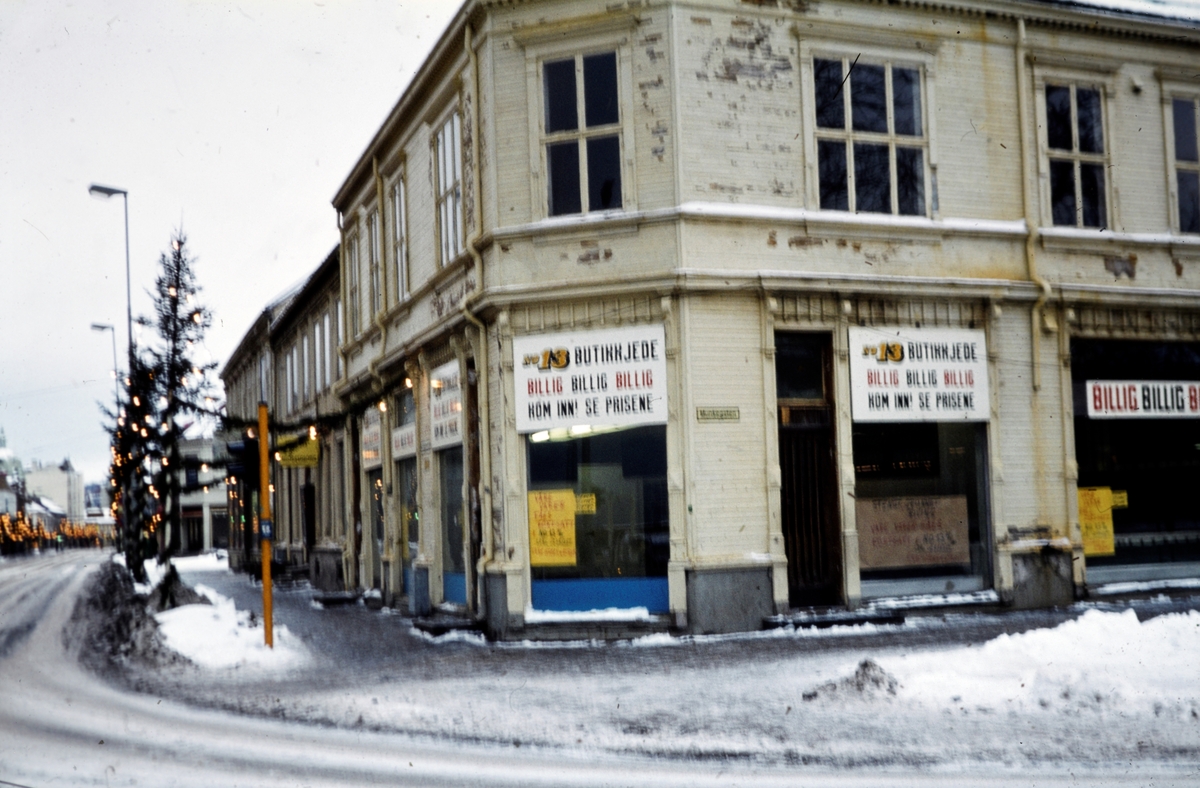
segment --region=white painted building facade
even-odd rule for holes
[[[339,190],[343,374],[331,386],[345,420],[340,546],[355,545],[345,580],[423,615],[440,605],[484,618],[495,636],[521,636],[530,613],[643,607],[683,631],[756,629],[767,616],[810,605],[856,605],[873,598],[962,591],[1021,607],[1068,602],[1099,581],[1200,576],[1200,526],[1183,491],[1200,457],[1200,296],[1199,34],[1191,23],[1049,2],[627,2],[481,2],[466,3]]]

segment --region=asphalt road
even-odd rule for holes
[[[663,760],[628,754],[527,747],[351,729],[330,724],[274,719],[261,708],[235,714],[230,699],[255,689],[243,682],[196,682],[194,673],[134,676],[129,684],[112,684],[83,669],[61,635],[89,572],[109,557],[98,552],[67,553],[0,562],[0,785],[285,786],[437,785],[606,786],[835,786],[1188,785],[1195,779],[1172,769],[1149,779],[1145,770],[1120,774],[1090,774],[1083,782],[1058,772],[1044,775],[950,770],[862,769],[849,773],[730,762]],[[315,610],[306,591],[277,593],[278,619],[306,640],[323,643],[317,663],[303,676],[288,679],[296,695],[359,685],[386,676],[449,675],[479,671],[537,674],[564,657],[557,649],[516,649],[465,643],[432,643],[413,634],[405,619],[356,607]],[[672,650],[666,665],[661,651],[603,647],[576,649],[570,655],[577,671],[667,670],[719,660],[770,661],[778,650],[846,648],[846,641],[715,641]],[[985,638],[992,628],[1037,626],[1037,615],[948,625],[883,637],[871,636],[853,647],[885,647],[884,639],[911,638],[915,647],[924,639]],[[197,578],[252,610],[258,591],[245,577],[205,572]]]

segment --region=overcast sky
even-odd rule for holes
[[[177,227],[186,231],[206,303],[216,320],[200,359],[223,363],[264,305],[315,268],[338,240],[331,197],[460,4],[457,0],[244,0],[235,4],[216,0],[0,0],[0,377],[0,427],[20,459],[59,463],[68,456],[89,482],[104,479],[109,455],[97,403],[113,401],[112,346],[110,335],[89,330],[93,322],[113,324],[122,367],[125,343],[125,254],[121,198],[102,200],[88,195],[91,182],[128,190],[134,314],[148,314],[156,262]],[[1200,0],[1091,0],[1098,4],[1200,19]]]
[[[114,400],[111,335],[90,330],[91,323],[113,324],[122,370],[126,344],[125,245],[121,197],[100,200],[87,194],[92,182],[128,190],[134,316],[152,313],[149,297],[159,254],[168,249],[172,231],[182,226],[194,257],[203,301],[216,315],[200,359],[223,363],[266,302],[315,269],[338,240],[331,197],[459,6],[457,0],[361,0],[123,1],[1,0],[0,5],[0,371],[0,425],[18,458],[58,463],[68,456],[89,482],[107,476],[108,444],[97,403]]]

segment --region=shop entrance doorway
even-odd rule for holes
[[[383,572],[382,561],[384,530],[383,493],[382,469],[377,469],[368,472],[368,483],[370,491],[371,533],[373,540],[373,547],[371,561],[371,587],[378,590],[382,590],[382,580]]]
[[[792,606],[835,604],[842,599],[842,570],[834,461],[834,445],[830,377],[830,336],[825,334],[781,333],[776,335],[776,378],[779,413],[779,454],[781,473],[781,521],[788,564],[789,601]]]

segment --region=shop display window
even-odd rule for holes
[[[403,555],[403,580],[405,593],[412,593],[412,562],[419,551],[419,526],[420,518],[418,504],[417,460],[415,456],[396,462],[396,478],[398,482],[402,547]]]
[[[1119,382],[1122,388],[1137,387],[1137,405],[1142,407],[1141,395],[1153,396],[1157,389],[1200,383],[1200,343],[1075,339],[1071,344],[1076,459],[1079,471],[1078,488],[1105,490],[1111,498],[1111,549],[1090,554],[1085,540],[1089,582],[1106,576],[1101,569],[1123,565],[1171,564],[1200,562],[1200,510],[1196,506],[1194,489],[1200,474],[1200,418],[1193,414],[1186,399],[1183,412],[1157,417],[1141,413],[1127,417],[1089,417],[1088,381]],[[1111,579],[1135,579],[1134,575],[1114,575]],[[1156,573],[1148,571],[1138,576],[1151,579]],[[1155,386],[1155,382],[1170,382],[1170,386]]]
[[[979,590],[987,586],[989,573],[986,532],[986,424],[976,422],[855,423],[853,435],[861,577],[865,596]]]
[[[665,582],[669,555],[666,468],[666,434],[664,425],[622,429],[597,428],[584,436],[565,429],[562,435],[529,442],[529,488],[531,499],[541,491],[574,500],[574,512],[556,532],[566,547],[549,559],[550,550],[541,551],[537,526],[531,526],[531,566],[535,589],[535,608],[544,603],[550,610],[564,603],[566,609],[644,605],[653,610],[660,603],[665,607]],[[641,600],[629,596],[612,586],[586,586],[594,594],[592,604],[579,597],[568,603],[557,597],[539,597],[538,581],[571,580],[620,580],[661,577],[661,590],[656,582],[652,595]],[[568,543],[574,542],[573,554]]]
[[[459,446],[439,452],[442,541],[443,590],[446,601],[462,604],[466,603],[466,575],[464,557],[463,504],[463,449]]]

